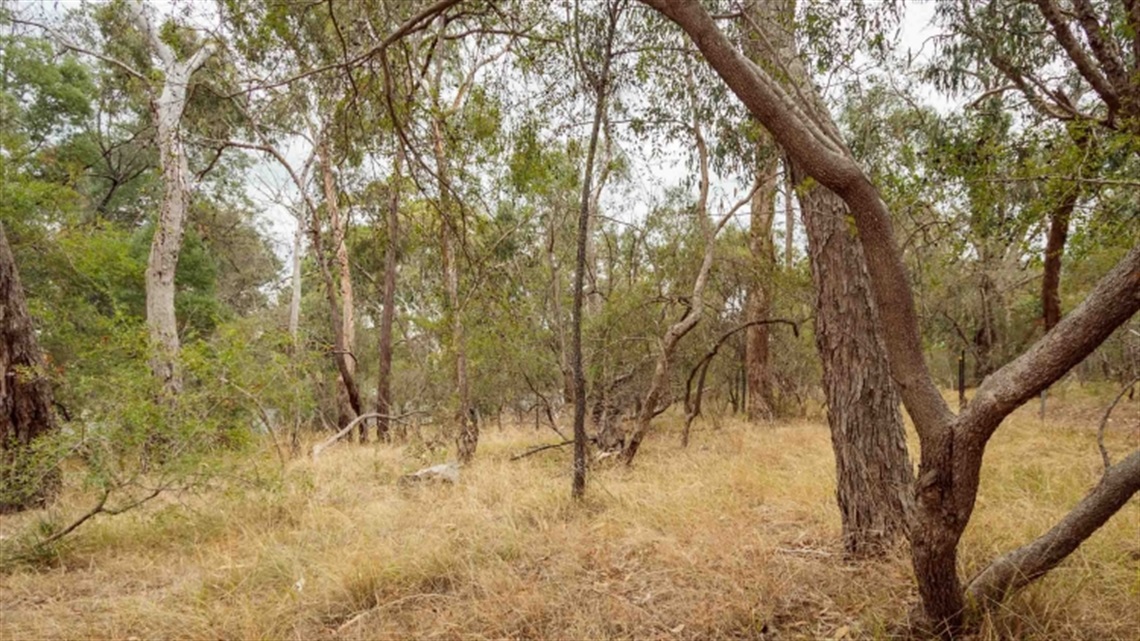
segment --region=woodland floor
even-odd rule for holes
[[[687,451],[678,446],[677,419],[664,417],[632,469],[610,465],[592,469],[588,500],[581,506],[569,501],[569,449],[554,450],[511,463],[508,458],[534,444],[558,441],[550,430],[486,428],[476,461],[457,486],[398,488],[396,478],[429,462],[408,447],[339,445],[314,461],[296,460],[282,473],[268,456],[256,464],[261,470],[197,497],[173,497],[119,517],[100,517],[79,530],[54,556],[33,565],[8,562],[0,571],[0,639],[639,639],[891,639],[917,598],[904,552],[885,561],[853,564],[842,559],[828,431],[820,419],[753,427],[727,418],[716,428],[701,422]],[[1097,481],[1101,464],[1094,433],[1106,400],[1072,386],[1053,395],[1049,419],[1038,421],[1035,404],[1022,409],[997,433],[988,453],[978,507],[962,546],[963,573],[969,576],[995,556],[1036,536],[1050,526]],[[1140,627],[1140,504],[1134,499],[1064,565],[1007,605],[979,633],[981,639],[1138,639]],[[57,512],[0,517],[0,536],[9,547],[40,519],[80,513],[89,497],[65,497]],[[1118,406],[1109,443],[1116,456],[1140,444],[1139,399]]]

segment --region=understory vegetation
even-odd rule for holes
[[[315,460],[297,460],[282,468],[268,445],[240,477],[219,479],[204,493],[168,496],[130,514],[93,521],[81,535],[37,558],[6,558],[0,585],[0,638],[359,639],[393,638],[796,639],[896,639],[917,597],[904,551],[900,548],[878,562],[844,561],[828,432],[819,417],[788,421],[761,431],[731,416],[696,431],[689,449],[679,448],[680,418],[665,414],[661,437],[648,443],[638,468],[597,465],[592,471],[596,490],[581,506],[565,501],[570,474],[564,449],[508,460],[533,445],[557,440],[527,424],[488,429],[478,462],[463,470],[461,484],[399,488],[398,477],[423,465],[422,451],[412,446],[336,447]],[[963,570],[970,576],[996,555],[1038,535],[1072,507],[1101,473],[1095,435],[1103,403],[1088,387],[1070,385],[1056,392],[1057,410],[1044,422],[1027,409],[1017,413],[991,447],[976,515],[963,541]],[[1140,596],[1140,506],[1131,504],[1090,540],[1065,565],[987,617],[977,639],[1097,640],[1134,638],[1140,615],[1134,604]],[[4,554],[19,550],[28,526],[51,528],[87,507],[88,496],[77,491],[49,510],[2,521]],[[1118,451],[1138,445],[1140,431],[1110,431],[1108,445]]]

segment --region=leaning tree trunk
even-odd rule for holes
[[[397,147],[389,191],[387,230],[388,241],[385,256],[385,266],[382,297],[383,308],[380,321],[379,358],[376,411],[379,416],[377,424],[377,437],[381,440],[388,440],[390,433],[392,353],[392,340],[395,306],[395,298],[399,244],[399,215],[401,169],[404,153],[402,144],[397,143]]]
[[[800,204],[808,240],[810,269],[817,293],[816,341],[823,368],[823,381],[837,472],[837,496],[842,518],[845,551],[854,556],[873,555],[887,550],[907,533],[912,501],[913,474],[907,451],[898,398],[892,383],[883,343],[879,336],[880,322],[872,302],[862,249],[847,224],[847,208],[841,199],[825,188],[816,185],[800,193]],[[805,177],[796,167],[794,177],[802,181]]]
[[[976,497],[985,446],[1004,418],[1083,360],[1140,309],[1140,246],[1134,247],[1097,283],[1092,292],[1048,333],[982,383],[970,405],[959,416],[954,416],[926,367],[913,292],[894,235],[890,213],[876,187],[846,147],[830,115],[803,103],[805,93],[818,103],[818,93],[809,82],[798,86],[794,98],[782,82],[747,61],[697,0],[641,0],[676,22],[688,33],[701,54],[806,174],[844,199],[854,220],[865,255],[876,307],[882,319],[892,373],[922,445],[918,479],[916,483],[915,527],[911,533],[912,561],[925,614],[946,638],[961,631],[965,599],[956,569],[956,543],[970,520]],[[1099,510],[1083,512],[1079,505],[1073,520],[1083,528],[1096,526]]]
[[[181,122],[187,102],[191,76],[206,62],[213,52],[213,45],[204,45],[187,60],[178,61],[174,52],[161,38],[159,30],[150,20],[141,2],[134,0],[128,4],[135,23],[146,38],[153,53],[160,58],[164,82],[157,96],[152,93],[151,106],[155,121],[163,190],[160,212],[156,223],[146,271],[146,317],[153,351],[151,368],[167,396],[172,397],[181,392],[182,382],[177,361],[180,348],[175,311],[175,274],[183,239],[191,179],[181,133]]]
[[[49,382],[45,375],[45,365],[28,310],[15,262],[3,228],[0,223],[0,513],[12,512],[43,504],[56,485],[55,471],[33,455],[32,444],[39,437],[57,429],[52,408],[52,394]]]

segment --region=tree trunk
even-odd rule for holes
[[[181,133],[181,121],[186,105],[191,76],[212,56],[214,46],[206,44],[185,61],[178,61],[173,50],[161,39],[159,31],[151,22],[141,2],[133,0],[127,4],[136,25],[147,40],[152,52],[159,57],[164,81],[158,96],[151,87],[151,108],[154,116],[163,188],[162,202],[156,223],[146,270],[146,307],[147,325],[153,350],[150,365],[166,396],[173,398],[181,391],[182,383],[178,360],[180,348],[175,311],[175,274],[183,239],[191,179]]]
[[[668,391],[671,360],[678,344],[700,321],[704,310],[703,296],[714,261],[716,236],[736,211],[750,201],[754,203],[757,194],[763,185],[764,176],[759,176],[756,184],[747,197],[721,217],[715,227],[710,224],[707,208],[710,188],[709,167],[709,152],[702,132],[695,100],[696,89],[690,82],[690,91],[694,96],[692,129],[698,154],[699,174],[699,194],[695,209],[696,226],[704,242],[702,261],[689,298],[687,310],[680,320],[671,325],[662,339],[659,353],[651,383],[639,410],[635,428],[624,448],[623,457],[627,465],[631,464],[649,427]]]
[[[795,88],[795,98],[781,82],[743,57],[697,0],[642,0],[684,28],[702,55],[804,172],[843,199],[854,219],[865,256],[876,308],[882,319],[884,339],[893,376],[923,445],[917,485],[916,525],[911,538],[914,567],[926,613],[948,637],[960,630],[963,595],[956,575],[955,546],[973,511],[985,446],[1004,418],[1083,360],[1140,309],[1140,247],[1133,247],[1097,284],[1087,298],[1038,341],[983,382],[969,406],[957,417],[951,411],[926,366],[913,292],[894,235],[890,213],[876,187],[849,152],[828,113],[813,109],[801,99],[805,92],[819,100],[815,89],[807,82]]]
[[[295,352],[299,347],[299,332],[300,312],[302,297],[302,255],[305,217],[303,213],[297,215],[297,228],[294,235],[293,245],[291,291],[291,297],[289,309],[289,320],[288,330]]]
[[[825,188],[816,185],[801,192],[800,205],[807,234],[811,272],[817,293],[816,341],[823,368],[823,382],[837,470],[837,496],[842,518],[845,550],[853,556],[875,555],[888,549],[906,535],[912,504],[913,473],[907,452],[898,398],[891,381],[885,350],[879,335],[880,322],[871,300],[862,250],[847,224],[847,210],[843,201]],[[796,170],[797,179],[806,178]]]
[[[398,143],[389,188],[387,230],[388,242],[385,257],[385,266],[382,297],[383,308],[380,321],[379,356],[376,411],[380,416],[377,423],[377,438],[385,442],[390,439],[392,351],[392,340],[395,306],[395,297],[398,262],[399,240],[399,215],[401,169],[404,158],[403,144]]]
[[[828,408],[828,420],[837,467],[837,499],[842,519],[844,548],[849,555],[859,557],[883,554],[907,534],[912,508],[913,473],[907,452],[899,399],[892,382],[884,343],[880,337],[881,323],[874,305],[863,250],[847,222],[849,214],[846,204],[835,193],[817,184],[808,186],[806,172],[794,160],[789,163],[793,184],[800,185],[799,200],[809,247],[809,260],[817,297],[815,336],[823,370],[823,385]],[[791,84],[810,86],[807,70],[798,61],[790,27],[770,28],[758,49],[783,62]],[[794,5],[784,0],[772,0],[760,9],[758,19],[791,26]],[[819,99],[804,107],[826,115],[826,108]]]
[[[31,445],[37,438],[56,431],[51,386],[45,374],[45,364],[28,311],[17,268],[3,228],[0,223],[0,513],[12,512],[43,505],[57,486],[57,474],[53,467],[33,456]]]
[[[749,421],[768,421],[774,417],[774,406],[769,359],[769,325],[759,322],[767,319],[771,306],[771,277],[774,272],[775,258],[772,237],[778,170],[778,161],[775,147],[765,133],[758,152],[758,175],[759,187],[752,199],[749,248],[756,272],[749,289],[746,304],[748,322],[757,322],[748,328],[746,333],[745,366],[747,381],[747,416]]]
[[[790,272],[793,268],[794,264],[794,253],[793,244],[794,240],[795,218],[793,202],[794,200],[794,183],[789,163],[785,161],[784,166],[785,190],[785,227],[784,250],[785,269]]]
[[[1078,198],[1078,189],[1071,187],[1064,195],[1061,202],[1050,214],[1050,224],[1044,256],[1044,260],[1041,296],[1042,300],[1043,330],[1048,333],[1061,319],[1061,305],[1059,289],[1064,249],[1066,244],[1070,219]],[[1040,417],[1045,418],[1048,389],[1041,391]],[[1084,137],[1078,139],[1078,144],[1083,146]]]
[[[331,157],[326,133],[322,132],[318,148],[325,205],[329,220],[336,271],[335,283],[338,291],[339,307],[338,321],[340,326],[336,333],[339,339],[335,348],[344,358],[344,367],[339,367],[336,391],[338,410],[338,428],[343,428],[355,419],[361,411],[359,400],[353,402],[349,390],[350,384],[349,379],[353,379],[351,385],[355,386],[356,359],[354,354],[355,340],[355,328],[353,294],[350,266],[345,239],[346,231],[346,222],[341,215],[334,175],[332,170]],[[368,438],[366,422],[361,421],[358,427],[360,442],[366,442]]]
[[[433,122],[433,135],[436,165],[440,189],[439,199],[441,212],[440,228],[441,257],[446,299],[446,312],[450,327],[451,350],[454,356],[454,383],[457,399],[455,419],[458,425],[457,446],[458,459],[465,464],[473,459],[478,443],[478,424],[472,418],[469,390],[466,347],[459,288],[459,268],[454,246],[456,231],[455,221],[451,219],[451,192],[448,161],[444,146],[442,124],[438,119]]]

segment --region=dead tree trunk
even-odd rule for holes
[[[31,446],[37,438],[55,431],[56,425],[52,407],[52,391],[46,375],[45,364],[28,311],[17,268],[3,228],[0,223],[0,513],[12,512],[42,505],[54,490],[57,476],[51,466],[33,456]]]
[[[153,22],[140,0],[132,0],[127,4],[134,22],[145,38],[152,53],[159,58],[163,81],[161,89],[150,88],[152,112],[154,116],[163,190],[160,212],[157,218],[146,270],[146,317],[153,351],[151,368],[167,396],[176,396],[181,390],[182,383],[178,363],[180,347],[175,312],[175,274],[183,239],[185,222],[192,180],[182,139],[181,122],[187,102],[191,76],[205,64],[214,51],[213,44],[205,44],[186,60],[178,60],[174,51],[160,38],[160,29]]]
[[[392,341],[395,306],[395,296],[398,265],[399,237],[399,213],[401,170],[405,152],[401,143],[397,141],[397,149],[393,164],[393,172],[390,180],[387,219],[387,232],[388,240],[385,258],[385,266],[382,297],[382,310],[380,322],[378,380],[377,386],[376,413],[380,415],[377,424],[377,438],[385,441],[390,438],[392,353]]]

